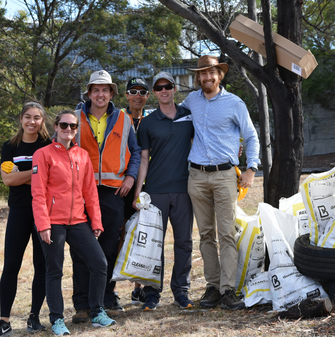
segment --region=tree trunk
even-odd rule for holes
[[[259,113],[260,136],[260,140],[262,155],[263,184],[264,202],[268,203],[269,199],[268,192],[268,185],[270,172],[272,164],[271,142],[270,137],[269,113],[268,108],[267,95],[265,87],[259,79],[257,79],[258,94],[257,101]],[[248,14],[249,18],[257,22],[257,15],[256,0],[248,0]],[[263,60],[262,56],[257,53],[254,53],[254,60],[263,67]]]
[[[284,81],[284,85],[270,85],[270,95],[273,108],[275,131],[275,146],[273,163],[268,186],[269,202],[272,206],[278,207],[280,197],[289,197],[298,192],[303,159],[303,122],[300,77],[286,69],[279,67],[280,77]],[[278,0],[278,33],[301,46],[301,17],[302,13],[301,9],[300,0]]]
[[[46,107],[50,107],[52,102],[52,97],[54,86],[54,82],[58,72],[59,68],[59,63],[55,60],[54,68],[48,76],[47,86],[45,92],[44,106]]]

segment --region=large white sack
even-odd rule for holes
[[[259,203],[259,212],[264,230],[266,242],[268,248],[270,261],[268,276],[272,298],[273,310],[282,311],[308,298],[321,298],[328,297],[320,284],[314,280],[299,273],[293,262],[293,253],[284,235],[277,222],[278,218],[273,217],[273,221],[270,221],[273,207],[263,203]]]
[[[126,231],[125,240],[118,257],[113,272],[112,280],[125,280],[136,281],[144,285],[151,286],[159,290],[161,283],[161,258],[163,242],[163,226],[161,212],[158,208],[150,204],[151,200],[149,195],[145,192],[141,192],[137,206],[140,210],[135,213],[129,220],[126,225]]]
[[[284,197],[279,200],[279,210],[283,211],[296,217],[297,221],[297,226],[298,236],[299,236],[310,233],[310,220],[307,213],[305,206],[302,199],[301,193],[300,192],[288,198],[284,198]]]
[[[251,307],[257,304],[264,304],[271,303],[272,299],[268,277],[268,271],[262,272],[258,274],[251,278],[248,282],[242,289],[242,293],[244,297],[243,300],[245,303],[246,307]]]
[[[265,249],[264,234],[258,216],[247,216],[240,207],[237,207],[236,222],[236,227],[235,225],[236,233],[235,237],[238,254],[238,262],[235,288],[238,296],[242,289],[251,278],[263,270],[265,255]]]
[[[324,234],[326,227],[331,219],[331,216],[335,216],[335,168],[326,172],[316,174],[312,174],[306,178],[300,186],[300,190],[304,204],[310,219],[311,219],[311,225],[310,242],[314,245],[318,245],[319,240]],[[331,242],[328,246],[332,246]]]
[[[271,236],[265,234],[266,229],[271,228],[275,225],[279,228],[290,248],[292,252],[293,251],[296,238],[298,237],[297,220],[293,215],[282,211],[266,203],[259,203],[258,211],[266,238]],[[267,242],[267,245],[270,258],[272,255],[272,251],[271,242]]]

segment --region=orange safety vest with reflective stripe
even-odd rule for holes
[[[119,115],[115,124],[105,137],[102,147],[100,150],[96,140],[88,118],[82,110],[75,110],[79,120],[79,129],[76,137],[76,141],[80,147],[84,148],[88,152],[93,165],[95,177],[97,185],[103,185],[116,188],[121,187],[123,181],[125,177],[125,172],[127,169],[129,161],[131,155],[128,146],[128,140],[131,124],[130,118],[122,111],[119,112]],[[108,123],[107,125],[106,132],[108,129]]]

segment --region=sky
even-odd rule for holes
[[[7,17],[12,17],[17,11],[21,9],[25,9],[26,7],[23,0],[0,0],[2,5],[1,7],[5,7],[7,10]],[[136,6],[138,1],[136,0],[129,0],[129,1],[132,6]],[[30,2],[30,0],[27,1]]]

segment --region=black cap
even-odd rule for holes
[[[126,90],[128,91],[136,86],[140,86],[144,88],[145,90],[149,90],[148,87],[148,86],[144,78],[136,77],[132,77],[128,82]]]

